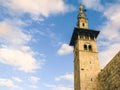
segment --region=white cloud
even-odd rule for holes
[[[39,83],[37,82],[41,79],[39,77],[31,76],[29,79],[30,82],[34,84]]]
[[[102,32],[101,32],[103,36],[109,40],[110,40],[114,41],[112,40],[119,41],[120,41],[120,37],[119,39],[120,33],[120,20],[117,18],[120,18],[120,13],[118,8],[120,8],[120,4],[117,4],[113,5],[109,6],[109,8],[106,8],[105,12],[104,10],[104,16],[108,19],[104,26],[102,28]]]
[[[72,85],[67,86],[59,84],[60,85],[54,85],[48,84],[44,84],[45,86],[46,87],[50,89],[51,90],[73,90],[73,89]],[[55,81],[67,80],[69,82],[73,83],[74,79],[73,73],[69,73],[71,74],[65,74],[55,78]]]
[[[16,85],[15,85],[13,81],[9,79],[6,79],[0,78],[0,86],[5,87],[7,87],[13,89],[22,90],[22,88]]]
[[[74,80],[73,72],[72,74],[68,74],[62,75],[58,77],[55,78],[56,81],[61,81],[62,79],[67,80],[73,82]]]
[[[33,56],[34,55],[30,55],[32,54],[28,52],[23,52],[19,50],[8,48],[0,48],[0,62],[2,62],[2,63],[10,65],[15,67],[19,70],[21,70],[25,72],[32,72],[37,69],[39,68],[39,64],[38,63]]]
[[[115,43],[113,44],[108,46],[106,50],[100,52],[100,55],[101,67],[102,68],[106,66],[106,64],[108,64],[111,59],[112,61],[112,59],[118,52],[119,50],[120,52],[120,43]]]
[[[95,9],[93,10],[102,11],[103,10],[103,6],[102,6],[100,1],[102,0],[80,0],[81,3],[87,7],[85,8]]]
[[[37,17],[41,15],[47,17],[52,14],[63,13],[68,12],[74,10],[74,7],[71,5],[66,4],[64,1],[65,0],[50,0],[52,1],[46,0],[34,0],[36,1],[32,0],[8,0],[4,1],[0,1],[2,5],[3,5],[8,8],[12,13],[13,11],[18,13],[19,14],[29,13],[30,15],[34,17],[34,16],[36,17],[37,15]]]
[[[103,49],[100,53],[100,59],[102,66],[101,64],[102,69],[117,53],[120,49],[120,37],[119,39],[120,35],[120,19],[119,21],[120,16],[119,7],[120,9],[120,4],[112,4],[107,7],[106,5],[106,8],[103,13],[103,14],[107,19],[107,20],[103,26],[101,26],[101,33],[99,37],[100,45],[98,46],[102,47],[100,46],[104,47],[104,51]]]
[[[27,44],[31,41],[32,37],[32,35],[30,35],[24,32],[25,31],[21,28],[21,24],[23,27],[23,23],[18,21],[19,22],[14,22],[14,20],[7,20],[0,22],[0,43],[3,43],[0,46],[0,62],[5,64],[10,65],[15,67],[15,69],[20,70],[26,72],[33,72],[37,69],[41,67],[41,64],[43,64],[43,60],[39,60],[35,59],[36,52],[32,51],[31,47]]]
[[[53,23],[51,23],[50,26],[53,27],[56,25]]]
[[[45,84],[46,88],[47,87],[51,90],[73,90],[73,87],[69,87],[58,85],[51,85]],[[50,89],[50,88],[51,88],[52,89]]]
[[[17,77],[12,77],[13,80],[17,82],[22,82],[22,79],[21,79]]]
[[[19,25],[13,25],[15,24],[13,23],[18,24],[13,21],[15,20],[11,21],[13,20],[5,20],[1,22],[0,23],[0,28],[1,26],[0,31],[0,39],[3,40],[2,44],[3,42],[6,43],[7,41],[7,44],[17,45],[15,44],[19,45],[20,44],[25,44],[27,42],[31,40],[31,36],[24,33],[23,33],[22,29],[19,28],[20,23],[18,21]]]
[[[65,55],[71,53],[73,51],[73,47],[72,47],[67,44],[62,44],[62,45],[58,51],[57,50],[58,55]]]
[[[35,89],[39,87],[35,85],[29,85],[29,87]]]

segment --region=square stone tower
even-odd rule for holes
[[[99,33],[99,31],[88,29],[88,22],[87,18],[85,14],[85,10],[83,6],[81,4],[80,6],[80,13],[78,15],[78,21],[77,25],[74,29],[71,39],[70,44],[72,46],[74,46],[74,90],[100,90],[97,87],[97,83],[98,83],[97,78],[99,71],[100,73],[100,68],[98,56],[98,52],[96,42],[97,37]]]

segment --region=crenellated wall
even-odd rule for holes
[[[120,50],[115,57],[106,65],[106,67],[102,70],[101,71],[98,76],[98,78],[101,90],[120,90]]]

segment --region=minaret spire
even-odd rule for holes
[[[86,9],[84,8],[82,4],[80,4],[79,11],[80,9],[80,13],[78,15],[78,23],[77,24],[78,28],[81,28],[88,29],[88,22],[87,18],[85,14]]]
[[[82,3],[79,8],[81,14],[82,13],[84,12],[84,6],[83,8]]]

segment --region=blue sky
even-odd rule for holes
[[[120,19],[119,21],[120,15],[119,9],[120,7],[120,0],[62,0],[0,0],[0,69],[0,90],[73,90],[73,47],[70,47],[69,44],[72,34],[73,30],[76,25],[77,20],[77,16],[79,12],[79,6],[81,2],[85,6],[87,10],[86,14],[89,21],[89,29],[100,30],[100,34],[97,40],[99,54],[99,58],[101,67],[102,69],[112,58],[120,49]]]

